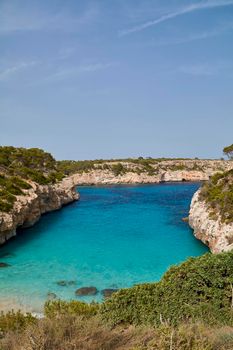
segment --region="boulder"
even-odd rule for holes
[[[118,289],[109,288],[107,289],[103,289],[101,292],[101,294],[105,297],[103,298],[107,298],[111,297],[112,294],[118,291]]]
[[[47,299],[50,301],[56,299],[57,297],[57,295],[55,293],[51,292],[50,291],[47,295]]]
[[[4,268],[9,267],[12,265],[2,262],[0,262],[0,268]]]
[[[76,281],[72,280],[69,281],[63,280],[55,282],[58,284],[56,285],[62,286],[66,286],[75,285],[76,283]]]
[[[97,288],[92,286],[90,287],[84,287],[77,289],[75,293],[77,297],[78,296],[92,296],[97,294],[98,292]]]

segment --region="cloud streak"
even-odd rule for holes
[[[89,73],[93,73],[99,71],[100,71],[114,67],[119,64],[116,62],[109,62],[105,63],[99,62],[97,63],[87,64],[85,65],[75,66],[67,68],[63,68],[54,73],[47,77],[37,81],[36,84],[46,83],[50,83],[62,81],[69,79],[75,78],[83,74]]]
[[[214,64],[207,63],[193,64],[180,66],[178,69],[178,72],[181,73],[188,75],[199,77],[203,76],[216,76],[220,74],[222,75],[225,72],[232,73],[233,68],[231,63],[227,62],[217,62]]]
[[[165,39],[159,40],[154,40],[150,42],[145,44],[144,46],[149,46],[153,47],[153,46],[157,47],[173,45],[178,45],[188,43],[195,41],[209,39],[207,38],[212,38],[220,35],[227,31],[229,31],[233,30],[233,23],[225,23],[225,24],[215,29],[194,34],[187,35],[182,37]]]
[[[3,1],[0,5],[0,34],[8,34],[17,32],[38,31],[48,30],[59,31],[66,31],[70,32],[77,31],[81,27],[90,23],[96,16],[98,12],[96,6],[91,6],[86,8],[81,14],[77,15],[70,12],[69,9],[63,9],[59,11],[55,12],[50,11],[46,11],[40,8],[35,8],[26,6],[23,1],[19,3],[20,2],[15,1],[11,2]]]
[[[0,71],[0,81],[5,81],[5,82],[9,80],[10,78],[16,74],[21,72],[29,68],[38,64],[38,62],[36,61],[32,61],[30,62],[21,62],[14,65],[15,66],[8,67]]]
[[[150,27],[157,25],[161,23],[172,19],[183,15],[197,11],[214,8],[221,7],[229,6],[233,5],[233,0],[226,0],[220,1],[222,2],[215,0],[217,1],[208,1],[192,4],[188,6],[182,8],[178,10],[164,15],[154,20],[148,21],[140,25],[135,26],[131,28],[119,31],[119,35],[120,37],[132,34],[133,33],[142,31]]]

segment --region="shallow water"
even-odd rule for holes
[[[143,282],[157,281],[171,265],[184,261],[187,257],[200,255],[209,250],[201,242],[195,239],[187,223],[182,222],[182,217],[187,216],[192,195],[199,187],[198,183],[171,183],[154,185],[96,187],[79,187],[81,197],[79,202],[75,202],[59,211],[44,215],[34,227],[21,231],[18,236],[0,249],[0,260],[9,263],[10,267],[0,269],[0,298],[10,298],[22,305],[28,306],[39,311],[49,292],[55,293],[59,298],[68,299],[75,298],[75,289],[85,286],[95,286],[100,290],[106,288],[119,288],[126,287]],[[59,280],[75,281],[76,285],[62,286],[56,285]],[[85,297],[81,300],[91,301],[94,297]],[[100,292],[94,300],[101,300]]]

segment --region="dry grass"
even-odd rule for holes
[[[223,327],[219,329],[209,328],[200,324],[192,325],[182,325],[177,328],[173,328],[167,325],[162,325],[156,328],[150,327],[136,327],[132,326],[124,327],[110,328],[102,323],[97,317],[93,317],[86,319],[75,316],[66,315],[55,319],[47,319],[39,320],[37,324],[28,326],[22,333],[8,332],[0,342],[0,349],[3,350],[233,350],[233,329],[229,327]]]

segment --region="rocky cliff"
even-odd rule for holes
[[[28,190],[24,190],[24,195],[17,196],[17,199],[12,210],[8,213],[0,212],[0,244],[4,243],[12,237],[16,235],[17,228],[22,227],[28,227],[33,225],[37,221],[38,221],[42,214],[51,211],[59,209],[63,206],[79,198],[79,196],[75,188],[75,184],[72,178],[65,178],[57,184],[45,185],[39,185],[31,180],[30,185],[33,187]]]
[[[210,248],[211,252],[216,253],[224,252],[225,251],[229,251],[233,249],[233,223],[227,223],[223,221],[220,214],[218,213],[213,216],[210,206],[201,197],[201,190],[198,190],[193,196],[190,208],[189,217],[189,223],[194,232],[195,237],[199,239]]]
[[[84,171],[80,171],[70,176],[77,185],[93,185],[116,184],[124,184],[153,183],[179,181],[207,181],[211,176],[220,171],[226,171],[232,168],[233,166],[232,162],[219,160],[165,160],[158,162],[153,162],[151,161],[149,169],[140,164],[136,164],[133,162],[121,161],[120,163],[115,161],[101,164],[93,164],[92,170]],[[122,168],[117,175],[114,170],[114,166],[120,165],[121,164]]]

